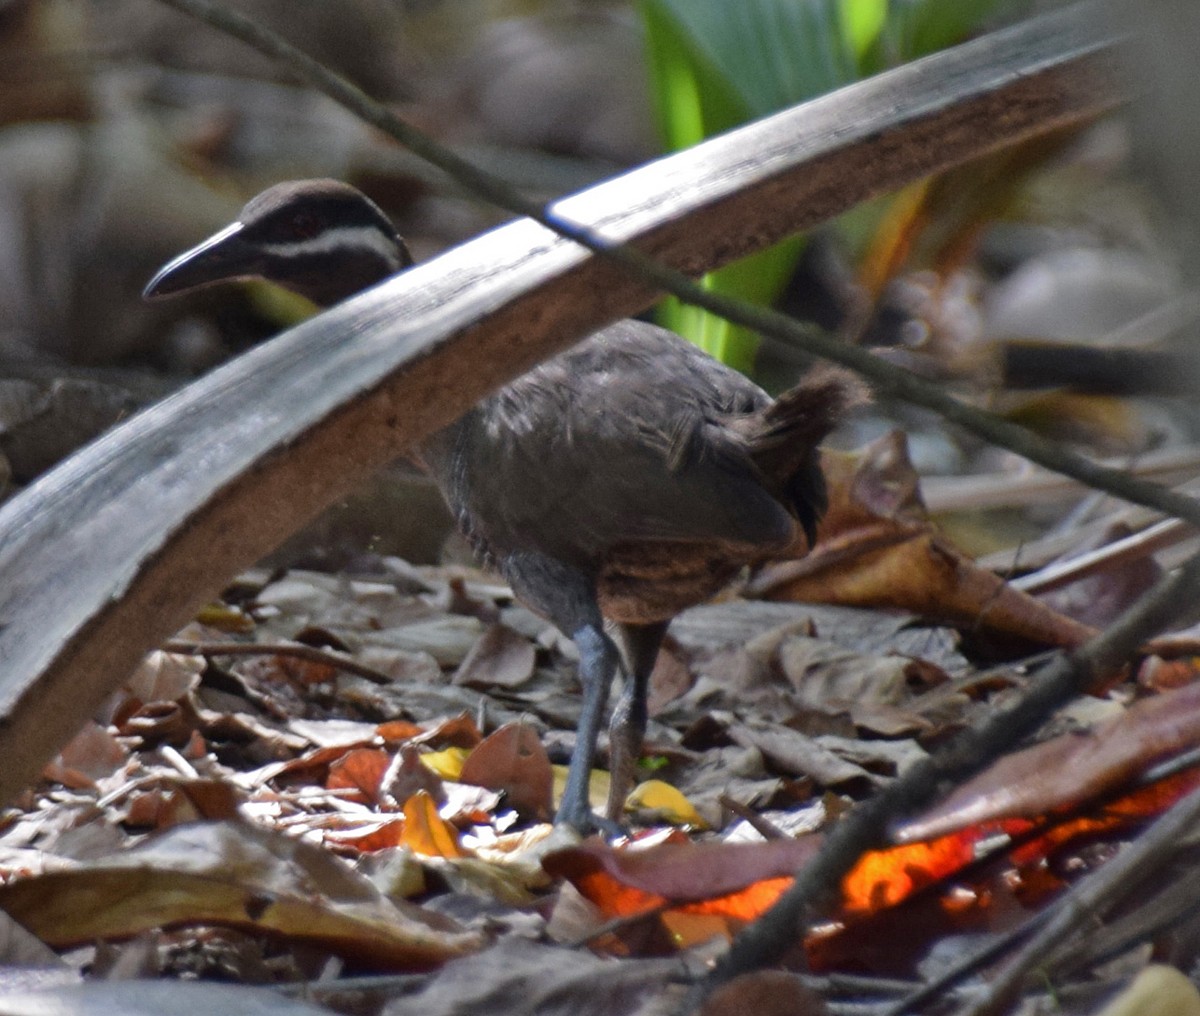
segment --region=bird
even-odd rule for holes
[[[855,376],[836,366],[817,366],[777,399],[673,332],[632,318],[603,328],[501,388],[406,454],[430,474],[477,555],[506,579],[517,599],[552,623],[577,646],[581,707],[566,785],[555,819],[584,833],[615,827],[634,777],[646,727],[649,680],[668,624],[682,610],[712,598],[744,570],[771,558],[803,556],[812,547],[828,499],[817,448],[846,412],[864,400],[865,389]],[[299,180],[276,184],[248,201],[234,223],[170,261],[149,282],[143,295],[152,299],[238,279],[263,278],[326,307],[406,269],[414,261],[388,216],[357,189],[335,180]],[[611,787],[604,818],[593,813],[587,789],[611,686],[618,676],[625,680],[609,724]]]

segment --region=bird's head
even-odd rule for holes
[[[232,224],[170,261],[153,278],[142,293],[147,299],[167,296],[226,281],[255,278],[264,279],[301,295],[321,306],[330,306],[412,265],[411,254],[386,215],[356,188],[330,179],[288,181],[271,187],[249,201]]]

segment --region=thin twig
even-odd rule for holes
[[[583,935],[566,943],[564,947],[577,950],[588,947],[606,935],[618,933],[645,923],[659,917],[676,904],[668,900],[635,913],[615,917],[593,928]]]
[[[565,221],[546,208],[528,201],[496,178],[446,150],[303,53],[244,18],[204,0],[160,0],[233,35],[283,62],[320,90],[451,175],[458,184],[504,208],[529,217],[557,233],[623,265],[656,286],[734,322],[853,369],[872,382],[878,393],[929,408],[974,434],[1090,486],[1200,525],[1200,503],[1187,496],[1098,464],[1007,421],[964,404],[934,385],[810,326],[702,289],[683,275],[632,250],[607,243],[590,230]],[[1161,630],[1200,593],[1200,555],[1158,585],[1106,633],[1049,666],[1020,701],[979,728],[966,733],[944,751],[914,767],[874,799],[858,807],[833,830],[820,854],[800,872],[794,886],[769,913],[739,936],[727,957],[689,999],[689,1008],[718,983],[773,962],[795,940],[811,907],[832,890],[865,850],[883,843],[889,822],[934,798],[943,781],[965,778],[1037,726],[1048,712],[1130,655],[1147,637]]]
[[[1164,884],[1162,877],[1154,891],[1147,887],[1144,892],[1153,892],[1149,899],[1139,896],[1136,908],[1119,919],[1090,929],[1088,934],[1057,950],[1048,973],[1059,983],[1126,953],[1136,947],[1161,942],[1165,932],[1185,925],[1196,926],[1196,900],[1200,894],[1200,870],[1194,864],[1180,877],[1172,877]],[[1193,833],[1189,847],[1194,852],[1195,837]],[[1195,938],[1184,931],[1185,940]]]
[[[1101,465],[1007,420],[960,402],[937,385],[887,363],[865,350],[845,343],[814,326],[803,324],[782,314],[708,291],[684,275],[629,247],[608,242],[589,228],[567,221],[547,207],[525,198],[502,180],[455,154],[406,122],[344,78],[252,20],[207,0],[158,0],[237,38],[282,63],[306,82],[443,171],[462,188],[502,208],[530,218],[558,234],[624,266],[639,277],[691,304],[816,356],[842,364],[870,381],[879,395],[900,399],[929,409],[975,435],[1094,488],[1200,525],[1200,503],[1184,495]]]
[[[981,969],[991,965],[1014,946],[1023,941],[1048,919],[1048,910],[1033,915],[1019,926],[990,938],[979,948],[958,960],[951,969],[942,973],[938,978],[922,986],[883,1011],[876,1016],[901,1016],[922,1011],[922,1007],[940,998],[947,992]]]
[[[1019,991],[1032,971],[1046,964],[1057,948],[1084,924],[1093,922],[1107,909],[1153,874],[1174,855],[1180,842],[1200,821],[1200,790],[1195,790],[1176,804],[1141,836],[1105,865],[1080,882],[1052,906],[1053,915],[988,986],[987,990],[963,1011],[963,1016],[995,1016],[1006,1008]]]
[[[1082,490],[1078,484],[1061,476],[1031,467],[988,473],[923,477],[922,496],[929,511],[934,514],[1020,507],[1056,501],[1072,501],[1079,498]],[[1176,446],[1138,456],[1133,461],[1128,455],[1099,460],[1103,465],[1136,475],[1151,482],[1176,486],[1194,478],[1200,470],[1200,446],[1190,445]]]
[[[1068,810],[1056,813],[1052,822],[1041,822],[1012,837],[989,853],[976,859],[949,877],[970,880],[973,872],[982,867],[993,866],[999,858],[1010,856],[1016,849],[1047,836],[1087,814],[1092,814],[1140,788],[1147,787],[1200,765],[1200,748],[1196,748],[1141,772],[1131,783],[1112,787],[1098,798],[1079,802]],[[984,966],[989,966],[1015,946],[1026,939],[1052,917],[1056,903],[1035,914],[1028,920],[958,961],[879,1016],[902,1016],[906,1013],[922,1011],[921,1007],[951,989]],[[931,884],[935,887],[944,886],[945,879]],[[927,886],[918,892],[923,893],[932,888]],[[1133,941],[1145,941],[1148,935]],[[1189,897],[1188,904],[1195,909]],[[1122,940],[1128,945],[1131,939]]]
[[[393,683],[395,678],[381,671],[332,652],[315,647],[297,643],[194,642],[185,640],[171,640],[161,647],[167,652],[208,657],[250,655],[260,656],[265,655],[286,656],[326,665],[366,679],[376,684],[385,685]]]
[[[1103,633],[1073,653],[1058,657],[1039,674],[1025,693],[1008,708],[962,734],[942,750],[913,766],[875,797],[856,807],[832,830],[817,855],[798,873],[795,883],[766,914],[737,937],[727,955],[692,994],[684,1011],[692,1011],[714,987],[736,976],[775,963],[801,935],[814,908],[826,900],[865,851],[885,845],[890,824],[934,800],[944,785],[964,780],[1034,730],[1051,711],[1126,661],[1144,641],[1166,628],[1200,596],[1200,555],[1195,555],[1177,572],[1163,579]]]
[[[1066,586],[1098,573],[1102,573],[1145,558],[1194,536],[1195,528],[1188,523],[1173,519],[1167,519],[1141,531],[1065,560],[1054,563],[1034,573],[1009,580],[1009,586],[1033,595],[1043,594]]]

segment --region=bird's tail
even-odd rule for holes
[[[817,446],[834,428],[847,411],[867,400],[867,388],[855,375],[837,367],[819,366],[808,373],[799,384],[780,395],[770,406],[748,418],[743,433],[751,458],[766,477],[779,487],[795,512],[811,547],[815,537],[816,524],[827,508],[827,497],[823,475],[820,469]]]

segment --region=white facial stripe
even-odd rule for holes
[[[327,230],[309,239],[285,244],[263,244],[263,250],[270,254],[293,257],[299,255],[323,254],[339,250],[370,249],[389,265],[393,271],[398,271],[401,266],[396,245],[377,228],[369,226],[352,226]]]

